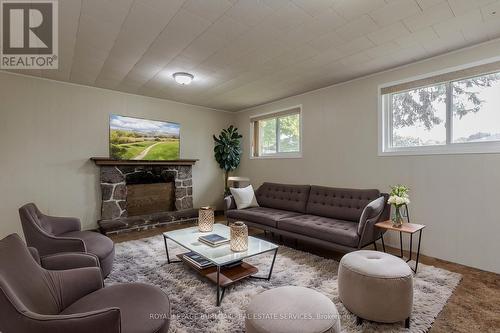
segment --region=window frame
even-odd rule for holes
[[[302,158],[303,144],[302,105],[293,106],[265,113],[253,115],[249,117],[250,129],[250,159],[275,159],[298,158]],[[280,133],[279,126],[279,118],[295,114],[299,115],[299,152],[279,152],[279,137]],[[255,144],[255,123],[259,121],[276,118],[276,153],[272,154],[258,155],[256,153],[259,149]],[[291,112],[295,109],[298,109],[298,112]],[[288,114],[286,114],[287,111],[292,111]]]
[[[382,94],[383,88],[428,78],[439,75],[445,74],[499,61],[500,57],[495,58],[455,67],[398,81],[388,83],[378,86],[378,120],[379,125],[378,138],[378,156],[419,155],[458,154],[469,154],[500,153],[500,141],[478,142],[452,142],[453,130],[453,114],[452,110],[453,102],[451,83],[458,81],[492,73],[491,71],[461,78],[433,84],[445,84],[447,97],[446,102],[446,143],[443,145],[423,146],[405,147],[392,147],[392,140],[392,104],[390,100],[392,94],[417,89],[418,87],[386,94]],[[430,85],[425,85],[420,88],[426,87]]]

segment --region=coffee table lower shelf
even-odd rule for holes
[[[220,271],[219,280],[219,286],[223,288],[228,287],[229,285],[258,273],[258,268],[248,263],[242,261],[239,265],[234,266],[230,267],[221,267]],[[181,260],[187,265],[196,271],[201,275],[207,278],[214,283],[217,284],[217,267],[213,266],[206,268],[201,269],[197,267],[183,257],[184,254],[178,254],[177,257]]]

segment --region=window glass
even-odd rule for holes
[[[300,135],[299,114],[290,115],[278,118],[279,126],[279,152],[299,152],[300,148]]]
[[[276,124],[277,118],[272,118],[270,119],[260,120],[258,128],[259,130],[259,146],[260,144],[259,151],[260,155],[265,155],[274,154],[277,152],[276,135]]]
[[[500,140],[500,73],[496,73],[453,82],[451,83],[453,94],[453,103],[452,110],[453,114],[452,141],[458,143],[496,141]]]
[[[392,125],[391,140],[393,147],[404,147],[425,146],[442,145],[446,144],[446,84],[442,84],[434,86],[420,88],[400,93],[391,94]]]

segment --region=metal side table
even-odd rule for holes
[[[386,220],[388,221],[379,222],[375,224],[376,227],[390,231],[394,231],[399,232],[400,240],[400,257],[404,260],[403,249],[403,233],[410,235],[410,241],[409,258],[405,261],[408,262],[412,260],[413,240],[413,234],[419,233],[418,245],[417,250],[416,257],[415,262],[416,260],[415,269],[411,269],[416,273],[418,268],[419,261],[422,232],[426,226],[421,224],[409,223],[405,223],[400,227],[394,227],[391,220]],[[382,233],[381,239],[384,253],[385,249],[384,239]]]

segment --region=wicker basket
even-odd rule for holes
[[[214,209],[211,207],[201,207],[199,210],[198,223],[198,227],[200,232],[209,232],[213,230],[214,220]]]
[[[248,250],[248,228],[242,221],[238,221],[230,225],[230,247],[232,251],[238,252],[242,252]]]

